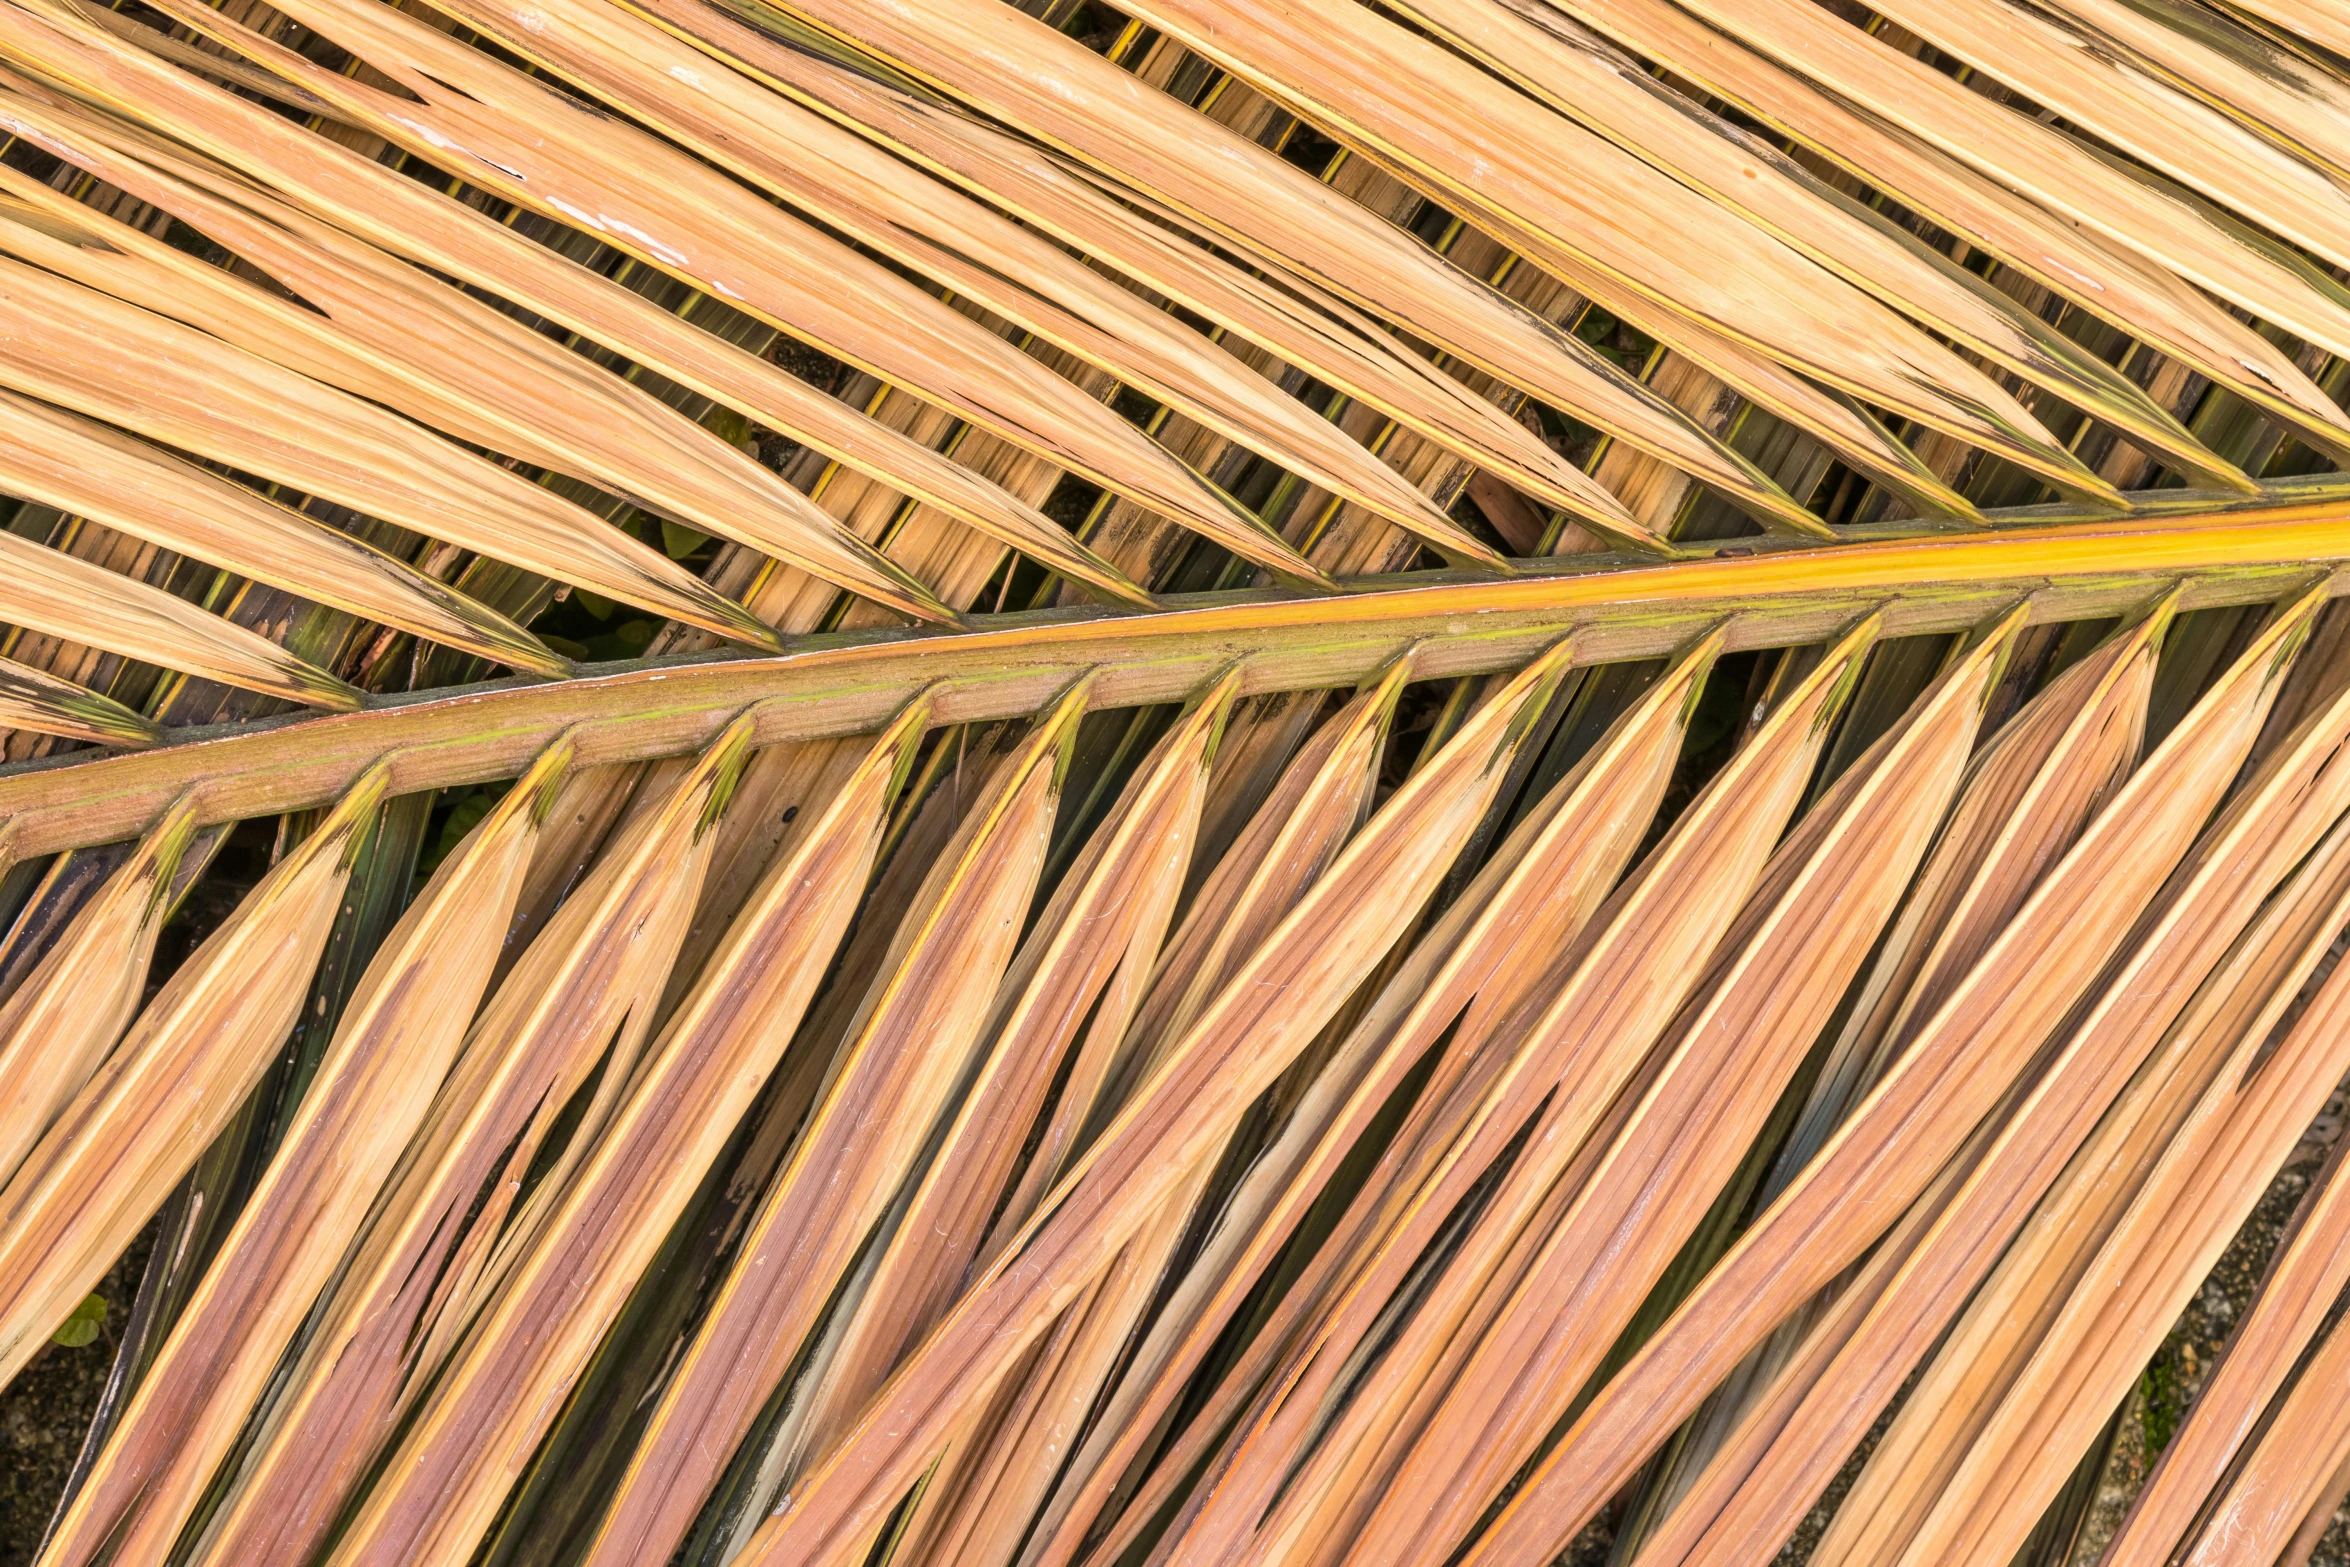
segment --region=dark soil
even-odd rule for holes
[[[153,1241],[151,1226],[103,1279],[95,1292],[107,1302],[108,1314],[97,1340],[76,1349],[50,1343],[0,1395],[0,1567],[24,1567],[31,1563],[75,1461],[111,1370],[122,1323],[126,1320]]]

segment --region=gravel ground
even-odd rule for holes
[[[2132,1395],[2095,1503],[2071,1561],[2087,1567],[2119,1526],[2160,1447],[2181,1420],[2214,1367],[2243,1309],[2249,1305],[2287,1224],[2342,1128],[2345,1096],[2339,1092],[2298,1147],[2183,1314]],[[2311,1560],[2310,1567],[2350,1567],[2350,1510],[2338,1518]]]
[[[96,1291],[108,1304],[107,1320],[97,1340],[76,1349],[50,1343],[0,1395],[0,1567],[23,1567],[32,1562],[51,1513],[67,1479],[109,1373],[120,1326],[126,1318],[152,1243],[151,1230],[111,1270]]]

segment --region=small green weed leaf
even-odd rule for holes
[[[53,1343],[66,1348],[82,1348],[98,1339],[108,1313],[108,1304],[100,1295],[90,1294],[74,1309],[52,1335]]]

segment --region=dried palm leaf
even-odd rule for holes
[[[909,282],[666,144],[503,67],[384,6],[319,2],[299,19],[359,50],[405,90],[395,94],[322,69],[201,6],[174,9],[336,105],[339,113],[422,155],[461,159],[464,173],[534,210],[591,231],[783,328],[806,333],[821,348],[915,388],[980,424],[1160,509],[1281,570],[1296,570],[1295,555],[1245,510],[1137,434],[1118,417]]]
[[[2100,645],[2048,685],[1980,755],[1942,836],[1847,1014],[1760,1196],[1774,1198],[1883,1076],[2137,761],[2161,636],[2172,621],[2167,601]],[[1802,1306],[1713,1398],[1644,1500],[1649,1521],[1631,1523],[1623,1538],[1655,1541],[1660,1557],[1673,1553],[1665,1537],[1703,1527],[1743,1476],[1774,1427],[1763,1395],[1783,1400],[1809,1384],[1801,1373],[1772,1377],[1827,1341],[1822,1314],[1850,1306],[1833,1287]],[[1891,1239],[1879,1246],[1880,1259],[1900,1249]]]
[[[743,1242],[744,1255],[671,1382],[601,1530],[592,1559],[619,1562],[670,1553],[687,1529],[718,1467],[794,1360],[844,1267],[888,1205],[950,1096],[967,1079],[990,999],[1010,958],[1041,867],[1068,745],[1090,695],[1083,684],[1072,690],[1003,763],[916,898],[829,1074],[828,1086]]]
[[[2344,46],[2350,43],[2350,10],[2345,10],[2339,0],[2310,0],[2307,5],[2287,5],[2281,0],[2229,0],[2230,5],[2263,21],[2273,24],[2288,36],[2297,36],[2342,54],[2350,54]]]
[[[2333,137],[2343,125],[2350,105],[2341,81],[2298,54],[2259,35],[2170,0],[2159,0],[2142,10],[2104,0],[2059,0],[2058,9],[2103,47],[2128,49],[2133,64],[2276,142],[2303,160],[2344,172]]]
[[[2284,1244],[2255,1304],[2186,1419],[2165,1449],[2102,1560],[2114,1567],[2173,1560],[2200,1532],[2213,1559],[2233,1547],[2252,1560],[2296,1523],[2294,1503],[2308,1498],[2307,1481],[2318,1477],[2323,1464],[2305,1465],[2300,1482],[2284,1481],[2285,1495],[2271,1502],[2265,1486],[2230,1476],[2230,1463],[2246,1447],[2257,1462],[2266,1440],[2262,1412],[2295,1371],[2305,1379],[2314,1375],[2312,1407],[2321,1407],[2326,1383],[2320,1367],[2295,1365],[2303,1347],[2325,1335],[2328,1314],[2350,1276],[2350,1245],[2345,1245],[2346,1188],[2341,1180],[2344,1158],[2338,1150]],[[2230,1529],[2230,1510],[2253,1528]],[[2307,1440],[2305,1429],[2290,1432],[2284,1440]],[[2338,1335],[2323,1342],[2338,1358]]]
[[[248,171],[306,211],[394,254],[504,295],[721,402],[731,403],[849,463],[1017,546],[1042,548],[1060,531],[933,452],[816,391],[795,377],[689,325],[645,299],[456,203],[185,75],[167,69],[138,50],[105,47],[87,35],[52,31],[25,60],[35,69],[119,103],[128,93],[143,121]],[[173,171],[230,200],[250,199],[249,192],[183,160]],[[11,129],[40,142],[44,130],[28,121]],[[50,149],[72,159],[72,144],[60,142]]]
[[[2061,217],[2086,227],[2265,319],[2338,352],[2350,347],[2350,316],[2296,274],[2196,209],[2132,178],[2058,132],[1984,99],[1916,60],[1798,0],[1689,0],[1688,9],[1739,41],[1959,160],[2027,195]],[[1567,1],[1586,22],[1611,33],[1607,11]],[[1629,48],[1642,48],[1640,38],[1616,34]]]
[[[1115,1451],[1080,1453],[1074,1479],[1094,1474],[1069,1508],[1099,1510],[1118,1471],[1134,1454],[1343,1159],[1399,1084],[1448,1028],[1456,1045],[1437,1074],[1458,1076],[1457,1063],[1513,1000],[1539,985],[1623,871],[1669,777],[1697,687],[1712,666],[1722,639],[1717,631],[1685,653],[1527,817],[1395,975],[1233,1199],[1201,1261],[1140,1352],[1129,1378],[1155,1374],[1156,1382],[1124,1390],[1090,1448],[1115,1435]],[[1072,1515],[1052,1541],[1053,1561],[1072,1554],[1088,1519]],[[1277,1319],[1259,1338],[1268,1346],[1283,1342]],[[1299,1280],[1290,1300],[1309,1299],[1310,1280]],[[1235,1374],[1225,1385],[1245,1389],[1256,1374]],[[1216,1297],[1203,1303],[1191,1298],[1213,1287]]]
[[[744,1554],[747,1559],[842,1560],[869,1540],[898,1489],[933,1457],[958,1398],[991,1386],[1006,1360],[1043,1326],[1051,1297],[1082,1285],[1148,1217],[1253,1097],[1306,1045],[1417,910],[1480,815],[1525,731],[1527,713],[1565,668],[1562,646],[1525,669],[1449,742],[1439,759],[1401,788],[1240,971],[946,1319],[905,1363],[781,1513],[762,1528]]]
[[[1883,12],[1962,60],[1995,61],[2002,79],[2111,146],[2128,152],[2276,233],[2336,261],[2350,254],[2350,198],[2334,175],[2287,150],[2302,137],[2324,138],[2312,105],[2298,106],[2284,136],[2265,135],[2149,69],[2127,45],[2110,40],[2083,7],[2059,3],[2057,13],[1968,3],[1931,9],[1897,1]],[[2209,59],[2210,52],[2174,30],[2161,30],[2179,41],[2168,52],[2176,59]],[[2248,114],[2256,105],[2247,95],[2236,100]]]
[[[1471,460],[1483,463],[1528,491],[1604,529],[1629,519],[1615,497],[1491,404],[1397,344],[1343,300],[1290,271],[1256,277],[1150,221],[1053,156],[984,122],[880,83],[816,54],[785,48],[753,28],[707,8],[654,7],[645,13],[713,57],[915,162],[1208,319]],[[600,27],[618,31],[626,14],[608,7],[596,15]],[[646,28],[621,33],[640,55],[652,45]],[[551,19],[530,36],[545,39],[558,25]]]
[[[10,533],[0,536],[0,559],[8,568],[7,616],[20,625],[192,674],[310,706],[347,710],[361,706],[360,693],[266,638],[145,583]],[[126,727],[150,739],[134,718]],[[42,687],[44,694],[61,683],[51,680]]]
[[[1558,1418],[1648,1290],[1690,1237],[1864,961],[1937,830],[1972,750],[1975,728],[2018,624],[2012,616],[1947,672],[1886,739],[1807,814],[1716,951],[1713,970],[1659,1049],[1669,1051],[1614,1147],[1609,1149],[1518,1269],[1507,1300],[1420,1426],[1350,1558],[1392,1561],[1415,1537],[1442,1540],[1462,1535]],[[1498,1214],[1537,1162],[1523,1153],[1486,1213]]]
[[[363,779],[163,988],[95,1073],[61,1108],[0,1191],[0,1255],[10,1259],[0,1303],[0,1376],[13,1377],[53,1327],[90,1288],[237,1105],[274,1054],[304,999],[358,840],[369,828],[383,795],[383,774]],[[93,928],[108,917],[110,900],[92,909]]]
[[[1111,1075],[1077,1060],[1064,1078],[1056,1069],[1083,1027],[1088,1054],[1106,1056],[1095,1040],[1117,1041],[1156,956],[1184,881],[1208,768],[1239,682],[1237,670],[1202,695],[1185,721],[1164,737],[1117,807],[1088,842],[1090,865],[1075,867],[1008,972],[988,1027],[990,1048],[864,1292],[866,1303],[809,1398],[803,1445],[820,1453],[879,1386],[887,1371],[949,1307],[971,1269],[989,1256],[990,1231],[1016,1230],[1034,1206],[1020,1192],[1048,1189],[1069,1140],[1047,1134],[1030,1148],[1027,1135],[1058,1076],[1061,1099],[1083,1120],[1087,1083]],[[1044,1170],[1007,1193],[1023,1155]],[[1122,979],[1115,998],[1105,987]]]
[[[919,703],[885,731],[857,772],[760,886],[708,969],[646,1057],[594,1154],[567,1183],[560,1207],[541,1224],[532,1251],[501,1278],[496,1299],[438,1382],[392,1461],[399,1483],[378,1486],[335,1546],[335,1561],[463,1559],[560,1404],[559,1400],[750,1096],[780,1054],[846,927],[878,843],[883,810],[927,716]]]
[[[1210,763],[1239,681],[1236,669],[1215,684],[1157,744],[1032,930],[1006,975],[988,1025],[992,1041],[916,1190],[904,1198],[884,1247],[838,1303],[824,1343],[801,1372],[788,1419],[772,1438],[754,1495],[774,1495],[810,1455],[827,1449],[902,1356],[952,1303],[966,1279],[1025,1218],[1057,1167],[1067,1141],[1032,1129],[1049,1093],[1055,1124],[1083,1118],[1160,948],[1185,876]],[[1000,1472],[962,1485],[995,1496],[1000,1528],[1022,1526],[1034,1502]],[[987,1448],[1010,1466],[1016,1453],[1052,1453],[1052,1441],[1011,1443],[1008,1430]],[[924,1490],[933,1516],[954,1487],[942,1475]],[[931,1517],[930,1531],[954,1539],[954,1521]],[[1050,1390],[1041,1380],[1031,1401],[1050,1402]],[[760,1510],[752,1508],[740,1528],[754,1527]]]
[[[1376,795],[1380,758],[1418,649],[1412,649],[1375,676],[1302,746],[1214,870],[1190,897],[1183,918],[1154,967],[1131,1020],[1098,1075],[1099,1087],[1083,1101],[1059,1111],[1040,1151],[1054,1157],[1030,1170],[999,1224],[999,1241],[1024,1225],[1042,1194],[1065,1173],[1079,1136],[1105,1109],[1122,1103],[1305,893],[1361,825]]]
[[[1050,1166],[1037,1160],[996,1219],[989,1258],[1023,1227],[1082,1146],[1073,1134],[1096,1131],[1155,1072],[1186,1029],[1321,876],[1362,823],[1376,794],[1380,762],[1413,656],[1407,652],[1301,747],[1284,774],[1197,893],[1098,1089],[1081,1104],[1056,1106],[1055,1121],[1038,1148],[1062,1154]],[[1127,1359],[1145,1314],[1172,1280],[1189,1236],[1212,1218],[1217,1158],[1202,1158],[1149,1225],[1130,1239],[1104,1274],[1061,1316],[1036,1373],[992,1402],[1013,1406],[959,1432],[942,1466],[925,1484],[914,1546],[930,1560],[950,1561],[971,1550],[1010,1554],[1062,1471],[1057,1459]],[[1439,731],[1426,740],[1419,762],[1426,764],[1443,736]]]
[[[1570,88],[1561,68],[1576,57],[1558,50],[1539,63],[1550,103],[1570,92],[1579,112],[1622,127],[1630,110],[1651,110],[1637,129],[1617,132],[1663,163],[1662,169],[1575,125],[1540,123],[1530,105],[1485,130],[1458,124],[1439,134],[1437,105],[1472,93],[1477,67],[1391,23],[1342,19],[1330,3],[1300,7],[1279,32],[1260,13],[1246,30],[1221,0],[1144,0],[1137,13],[1388,163],[1538,244],[1530,252],[1574,282],[1596,272],[1645,303],[1627,316],[1654,332],[1657,306],[1872,403],[1996,452],[2079,494],[2106,499],[2110,493],[1996,385],[1879,312],[1882,308],[1812,258],[1826,251],[1848,277],[1860,246],[1876,292],[1893,257],[1916,260],[1895,241],[1826,200],[1793,217],[1774,214],[1768,229],[1702,199],[1735,188],[1747,214],[1770,203],[1774,183],[1792,209],[1806,191],[1790,169],[1742,151],[1647,93],[1602,94],[1616,72],[1582,73]],[[1928,307],[1916,283],[1894,289],[1939,328],[2045,378],[2055,367],[2046,350],[2017,352],[2014,327],[1962,326],[1952,318],[1961,297],[1971,319],[1987,315],[1980,297],[1938,275],[1954,307]],[[1539,145],[1578,168],[1577,180],[1561,181],[1525,150]],[[1548,38],[1530,28],[1509,52],[1525,71]],[[2096,398],[2101,413],[2120,411],[2109,389]],[[1705,171],[1686,185],[1691,162]]]
[[[1850,106],[1668,4],[1632,1],[1607,8],[1601,27],[1634,49],[1698,81],[1854,173],[2019,268],[2057,294],[2202,371],[2334,449],[2346,433],[2341,411],[2277,348],[2161,268],[2140,264],[1874,116]],[[1409,10],[1490,65],[1508,73],[1535,48],[1535,58],[1582,66],[1581,75],[1655,94],[1655,86],[1600,37],[1540,0],[1432,0]],[[1747,136],[1736,140],[1759,160],[1778,156]],[[2178,448],[2166,414],[2150,436]],[[2179,453],[2191,472],[2210,456],[2187,449]],[[1566,10],[1600,15],[1569,0]],[[1553,95],[1550,100],[1568,114],[1576,110]],[[2079,348],[2051,345],[2071,359]],[[1905,309],[1906,295],[1887,302]]]
[[[160,738],[160,728],[139,714],[110,699],[52,675],[48,671],[0,657],[0,720],[15,729],[112,746],[145,746]]]
[[[2184,1050],[2166,1041],[2046,1199],[1927,1375],[1989,1359],[1970,1331],[1986,1309],[2017,1294],[2010,1281],[2047,1268],[2052,1230],[2085,1254],[2065,1294],[2052,1290],[2030,1311],[2011,1306],[2011,1326],[2045,1326],[2026,1362],[2007,1361],[2005,1378],[1970,1377],[1969,1396],[1985,1410],[1929,1509],[1909,1520],[1908,1539],[1895,1550],[1870,1542],[1870,1553],[1910,1561],[2027,1534],[2091,1435],[2079,1429],[2115,1404],[2350,1064],[2327,1027],[2331,998],[2322,993],[2272,1052],[2270,1031],[2350,914],[2343,871],[2344,831],[2337,824],[2175,1031]],[[1839,1533],[1861,1530],[1870,1513],[1850,1504],[1839,1513]],[[1943,1407],[1944,1420],[1962,1415],[1954,1399]],[[2093,1250],[2081,1241],[2103,1232]]]
[[[559,678],[572,666],[511,621],[377,549],[318,524],[155,446],[55,407],[0,391],[0,480],[10,491],[386,624],[522,669]]]
[[[1161,311],[1050,242],[934,181],[821,116],[772,94],[653,27],[608,8],[571,10],[558,3],[521,11],[492,1],[458,6],[455,14],[497,40],[580,81],[705,158],[956,291],[1222,435],[1271,457],[1300,476],[1391,517],[1458,562],[1499,567],[1499,556],[1447,518],[1429,499],[1313,413]],[[584,33],[582,20],[610,35]]]
[[[569,763],[568,747],[559,743],[536,763],[441,868],[384,943],[354,995],[284,1146],[113,1432],[76,1498],[43,1547],[44,1563],[86,1562],[113,1552],[163,1555],[327,1281],[429,1107],[482,995],[554,782]]]
[[[18,97],[16,111],[77,162],[228,244],[301,301],[275,297],[124,225],[82,222],[87,233],[44,244],[20,225],[7,239],[16,253],[147,308],[174,316],[329,385],[386,404],[471,442],[614,488],[683,523],[709,529],[887,602],[935,615],[926,592],[749,458],[632,388],[491,309],[249,190],[225,201],[153,164],[176,161],[191,174],[203,171],[154,148],[143,161],[87,118],[37,108]],[[6,182],[11,193],[40,204],[53,225],[74,205],[19,177]]]
[[[155,942],[168,909],[168,889],[193,833],[192,811],[183,804],[160,821],[0,1009],[0,1182],[10,1178],[56,1117],[91,1079],[114,1047],[142,999]]]
[[[2319,601],[2306,597],[2275,620],[2115,797],[1921,1029],[1894,1068],[1666,1325],[1588,1406],[1471,1554],[1479,1563],[1531,1562],[1579,1525],[1782,1315],[1850,1265],[1876,1238],[1867,1219],[1835,1230],[1833,1216],[1855,1206],[1890,1223],[1905,1200],[1916,1196],[2086,991],[2189,849],[2197,828],[2234,775]],[[1827,1447],[1773,1447],[1790,1462],[1834,1467],[1852,1447],[1848,1439],[1826,1459]],[[1763,1485],[1757,1469],[1746,1489],[1777,1510],[1799,1486]],[[1871,1420],[1881,1401],[1836,1403],[1844,1420]],[[1898,1385],[1905,1364],[1856,1357]]]
[[[910,73],[1078,158],[1118,183],[1165,201],[1227,242],[1297,271],[1452,354],[1701,476],[1741,502],[1802,532],[1816,531],[1816,519],[1647,388],[1631,382],[1573,337],[1497,295],[1282,162],[1134,84],[1085,50],[1015,12],[925,5],[892,17],[812,0],[783,8],[857,46],[873,49]]]
[[[150,1218],[156,1239],[40,1561],[1037,1567],[1542,1563],[1601,1544],[1618,1567],[1748,1564],[1804,1530],[1815,1563],[2087,1560],[2097,1496],[2126,1492],[2130,1385],[2158,1443],[2213,1320],[2244,1323],[2111,1552],[2117,1561],[2309,1562],[2349,1480],[2337,1153],[2247,1294],[2301,1173],[2341,1134],[2338,951],[2350,913],[2350,484],[2340,228],[2349,83],[2331,9],[2240,0],[1981,0],[1872,17],[1774,0],[1145,0],[1123,12],[1066,0],[458,0],[454,8],[0,0],[0,489],[1,717],[25,719],[0,766],[0,1378],[88,1332],[87,1294]]]
[[[711,825],[749,740],[748,720],[731,725],[656,811],[640,821],[535,940],[470,1026],[457,1057],[325,1300],[290,1377],[274,1391],[256,1443],[206,1527],[198,1560],[295,1563],[320,1547],[379,1449],[424,1391],[478,1305],[469,1298],[509,1217],[528,1218],[520,1187],[541,1145],[557,1133],[566,1103],[586,1088],[590,1096],[563,1152],[589,1139],[630,1077],[708,852]]]
[[[1876,1409],[1991,1266],[2060,1169],[2185,1004],[2187,990],[2208,974],[2285,871],[2311,847],[2343,804],[2324,760],[2346,708],[2316,715],[2296,737],[2297,755],[2272,756],[2256,791],[2239,797],[2182,866],[2178,885],[2149,908],[2138,943],[2083,1019],[2040,1067],[2016,1082],[2016,1101],[1999,1120],[1997,1135],[1975,1151],[1930,1225],[1787,1429],[1808,1434],[1807,1425]],[[1749,1475],[1742,1495],[1714,1522],[1698,1552],[1749,1549],[1754,1538],[1795,1522],[1787,1501],[1809,1481],[1788,1479],[1786,1456],[1804,1445],[1797,1439]],[[2177,981],[2157,988],[2131,982],[2131,975],[2153,972]],[[2256,803],[2264,793],[2294,806],[2265,816]]]
[[[395,415],[169,319],[9,258],[0,257],[0,378],[16,389],[247,472],[258,473],[392,522],[687,621],[736,640],[774,647],[774,634],[659,553],[510,471],[438,438]],[[135,362],[88,351],[94,342],[133,346],[141,355]]]
[[[2346,1419],[2340,1394],[2350,1356],[2350,1342],[2337,1329],[2325,1339],[2275,1413],[2252,1454],[2218,1496],[2211,1523],[2186,1557],[2198,1567],[2243,1567],[2273,1550],[2275,1560],[2307,1564],[2344,1498],[2340,1481],[2350,1449],[2350,1417]]]
[[[1354,1199],[1354,1260],[1317,1321],[1306,1326],[1266,1394],[1214,1495],[1185,1535],[1181,1552],[1197,1560],[1282,1559],[1312,1541],[1340,1539],[1321,1530],[1321,1509],[1372,1494],[1351,1484],[1353,1471],[1373,1458],[1411,1402],[1421,1372],[1420,1339],[1440,1338],[1465,1303],[1448,1299],[1481,1285],[1533,1199],[1548,1189],[1640,1066],[1739,908],[1802,795],[1833,714],[1850,693],[1879,625],[1871,617],[1838,642],[1598,917],[1586,937],[1548,956],[1540,981],[1478,998],[1455,1032],[1455,1049],[1398,1133],[1389,1162]],[[1363,1370],[1396,1300],[1457,1209],[1532,1116],[1540,1119],[1528,1160],[1511,1168],[1510,1200],[1478,1213],[1495,1227],[1451,1262],[1430,1298],[1404,1296],[1410,1326],[1396,1353]]]

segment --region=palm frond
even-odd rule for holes
[[[2325,1562],[2350,1482],[2342,947],[2350,932],[2350,206],[2350,11],[2270,0],[1290,0],[284,0],[0,0],[0,1089],[0,1425],[47,1419],[79,1454],[0,1535],[37,1566],[1517,1567]],[[98,1318],[123,1324],[95,1404],[33,1408]]]

